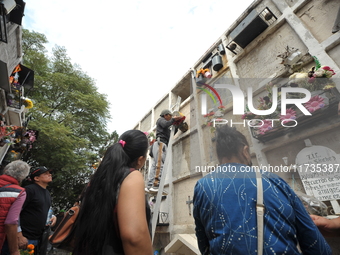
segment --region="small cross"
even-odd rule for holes
[[[188,201],[186,201],[186,204],[188,204],[189,211],[189,215],[191,215],[191,206],[190,206],[193,202],[193,200],[190,200],[190,196],[188,196]]]

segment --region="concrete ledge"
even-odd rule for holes
[[[178,253],[189,254],[185,251],[189,251],[194,253],[198,255],[200,254],[197,243],[197,240],[194,234],[179,234],[175,236],[175,237],[165,248],[165,252],[168,253]]]

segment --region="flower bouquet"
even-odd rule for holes
[[[207,79],[213,78],[212,77],[212,75],[209,69],[207,68],[204,69],[202,68],[198,70],[196,74],[196,81],[197,83],[202,85],[202,84],[206,83]]]
[[[336,74],[333,69],[328,66],[322,66],[317,58],[314,55],[315,66],[314,66],[307,72],[302,72],[294,73],[289,77],[290,83],[289,81],[290,86],[294,85],[295,84],[301,87],[308,89],[310,92],[314,91],[323,90],[326,86],[326,89],[330,89],[331,87],[335,87],[335,83],[330,79]]]
[[[144,132],[144,133],[147,137],[149,141],[149,145],[151,146],[156,140],[155,134],[152,132],[148,133],[150,132]]]
[[[307,127],[311,123],[320,120],[334,113],[333,108],[339,103],[340,95],[334,83],[331,78],[335,75],[334,70],[328,66],[321,66],[316,57],[314,57],[316,65],[307,72],[298,72],[290,75],[288,84],[286,83],[278,88],[278,102],[281,101],[281,87],[288,87],[286,86],[304,88],[311,92],[311,97],[309,101],[303,104],[304,108],[313,115],[306,115],[297,108],[295,104],[287,105],[287,107],[285,115],[281,115],[280,103],[272,114],[263,116],[257,116],[246,107],[246,109],[242,119],[252,121],[250,126],[254,138],[262,141],[266,141],[290,131],[297,130],[301,127]],[[258,105],[255,109],[262,110],[272,109],[272,90],[273,84],[268,84],[266,88],[268,94],[258,98]],[[303,93],[297,93],[287,93],[286,98],[303,98],[307,95]]]
[[[189,128],[187,123],[183,121],[187,118],[181,113],[182,112],[176,111],[173,114],[173,116],[181,117],[181,118],[177,120],[172,124],[176,127],[183,132],[183,133],[187,131],[188,129]]]
[[[27,249],[25,250],[20,250],[20,255],[29,255],[34,254],[34,250],[35,246],[33,244],[29,244],[28,246],[27,244]]]
[[[33,104],[32,100],[28,98],[22,97],[21,99],[24,106],[25,104],[25,108],[29,109],[33,108]]]

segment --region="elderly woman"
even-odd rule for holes
[[[224,125],[217,129],[216,150],[218,159],[220,163],[216,171],[211,172],[197,182],[194,192],[194,209],[193,213],[196,226],[196,233],[199,248],[202,254],[219,255],[229,254],[256,255],[263,249],[263,254],[287,254],[291,255],[304,254],[317,254],[328,255],[332,254],[329,246],[308,214],[301,201],[295,193],[285,181],[274,173],[263,173],[262,177],[264,210],[262,235],[258,235],[258,228],[262,229],[256,218],[257,194],[256,168],[251,168],[252,164],[248,141],[245,136],[234,128]],[[260,244],[258,240],[263,236],[263,240]],[[299,244],[301,251],[297,249]]]
[[[26,196],[25,189],[19,186],[23,179],[25,179],[29,173],[30,167],[26,162],[20,160],[16,160],[8,164],[4,169],[3,175],[0,176],[0,251],[1,249],[3,254],[19,255],[17,232],[18,221],[21,209],[25,200]]]

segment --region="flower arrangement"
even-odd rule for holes
[[[12,107],[20,109],[19,108],[21,107],[20,103],[21,91],[21,85],[19,82],[19,73],[21,70],[20,64],[18,65],[17,65],[9,78],[9,81],[11,85],[11,89],[12,93],[7,95],[7,104]]]
[[[315,70],[317,71],[311,71],[313,72],[309,74],[310,80],[314,80],[316,78],[330,78],[334,75],[337,74],[328,66],[322,66],[319,68]]]
[[[221,105],[219,106],[218,106],[216,111],[212,110],[210,110],[207,114],[203,115],[204,120],[203,127],[206,126],[210,127],[210,131],[213,133],[215,131],[215,127],[213,127],[213,122],[216,121],[218,121],[217,122],[221,120],[221,118],[227,111],[226,107],[222,105]]]
[[[38,132],[39,131],[29,129],[29,131],[28,129],[24,135],[23,143],[25,143],[27,148],[27,150],[28,150],[32,149],[33,145],[33,143],[37,140]]]
[[[249,109],[247,109],[247,111],[243,114],[241,118],[243,119],[247,119],[250,120],[256,118],[256,115],[253,113],[249,111]],[[247,106],[246,108],[248,108]]]
[[[15,140],[20,138],[19,135],[21,133],[22,129],[22,127],[16,126],[0,126],[0,141],[1,139],[4,143],[8,143],[10,144],[15,142]]]
[[[13,150],[9,151],[8,151],[5,157],[6,161],[7,161],[11,162],[19,159],[21,155],[20,153]]]
[[[200,77],[198,76],[202,75],[206,78],[211,78],[212,76],[212,75],[209,69],[208,68],[204,69],[202,68],[198,70],[196,74],[196,77]]]
[[[271,109],[272,105],[272,93],[273,87],[277,87],[277,85],[271,82],[269,82],[265,87],[267,94],[266,96],[260,97],[257,100],[258,104],[256,108],[259,110],[266,110]],[[251,112],[249,109],[248,105],[246,105],[246,109],[244,114],[243,114],[241,118],[250,120],[251,119],[262,119],[269,118],[272,116],[258,116]],[[278,101],[281,97],[281,94],[282,93],[278,92]],[[271,115],[277,115],[277,112],[275,112]]]
[[[307,89],[310,91],[315,91],[319,90],[328,89],[328,90],[335,87],[335,83],[330,79],[336,74],[333,69],[328,66],[322,66],[316,57],[314,55],[315,66],[314,66],[307,72],[300,72],[294,73],[289,77],[290,83],[289,81],[290,86],[295,85],[295,86],[299,86]]]
[[[284,86],[297,87],[302,87],[313,93],[312,96],[308,102],[303,104],[306,109],[311,113],[313,113],[329,105],[330,100],[328,97],[334,93],[337,93],[332,89],[336,89],[335,83],[331,79],[335,74],[334,70],[328,66],[321,66],[321,65],[316,57],[314,57],[316,65],[307,72],[296,72],[289,76],[289,82],[279,87],[278,85],[278,102],[281,98],[280,88]],[[241,119],[249,120],[253,120],[257,119],[258,123],[253,124],[252,128],[257,135],[264,135],[271,131],[279,129],[289,123],[298,123],[295,121],[304,115],[296,110],[294,104],[290,107],[287,105],[286,114],[281,116],[280,109],[276,109],[271,115],[258,116],[251,112],[247,106]],[[269,82],[266,86],[267,95],[258,98],[257,100],[258,104],[256,109],[263,110],[271,109],[272,105],[272,90],[275,85]],[[302,93],[289,93],[289,98],[300,98],[306,96]]]
[[[152,132],[144,132],[144,133],[147,137],[149,141],[150,147],[156,140],[156,138],[154,133]]]
[[[22,102],[25,106],[25,108],[29,109],[33,108],[33,103],[31,99],[23,97],[22,100]]]
[[[273,129],[273,126],[271,121],[269,120],[263,120],[262,122],[264,123],[258,128],[259,134],[263,134],[262,135],[269,131]]]
[[[280,115],[280,118],[279,119],[285,123],[291,122],[291,121],[296,119],[296,111],[293,109],[290,108],[286,110],[286,115]]]
[[[27,249],[25,250],[20,250],[20,255],[29,255],[34,254],[34,250],[35,246],[33,244],[29,244],[28,246],[27,244]]]
[[[215,113],[214,111],[210,111],[210,112],[202,116],[205,118],[205,125],[210,126],[211,126],[212,120],[215,119],[216,115],[215,117]]]
[[[324,99],[324,98],[318,95],[317,95],[315,96],[314,96],[306,103],[304,105],[309,112],[312,113],[324,107],[325,106]]]

